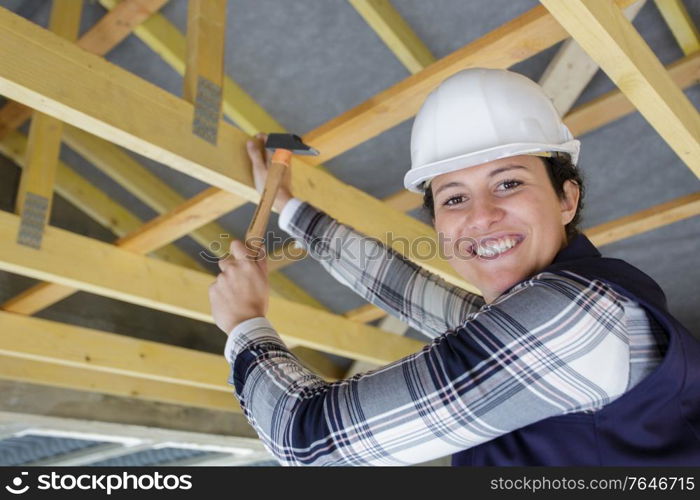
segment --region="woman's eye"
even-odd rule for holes
[[[503,190],[511,190],[521,185],[522,183],[521,181],[515,180],[506,180],[502,182],[498,185],[503,187]]]
[[[466,198],[462,195],[459,195],[451,197],[444,201],[443,205],[448,206],[452,206],[457,204],[463,201]]]

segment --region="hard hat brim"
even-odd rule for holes
[[[503,145],[442,160],[409,170],[404,178],[404,185],[407,190],[423,194],[422,184],[427,180],[439,175],[478,165],[503,158],[520,155],[553,152],[561,152],[570,155],[573,164],[577,165],[581,142],[575,139],[561,144],[524,143],[518,143]]]

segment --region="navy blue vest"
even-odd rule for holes
[[[663,328],[668,336],[668,348],[660,364],[634,387],[598,411],[591,413],[578,412],[545,419],[454,455],[452,465],[521,466],[650,465],[700,465],[700,343],[668,312],[664,293],[655,281],[640,270],[621,260],[603,257],[585,236],[579,234],[568,246],[558,253],[552,264],[542,270],[555,273],[565,270],[593,279],[604,281],[619,293],[639,303]]]

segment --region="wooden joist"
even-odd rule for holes
[[[413,74],[417,73],[436,60],[427,47],[388,0],[348,0],[351,4],[405,67]]]
[[[226,383],[229,368],[223,356],[86,328],[0,311],[0,330],[4,333],[0,338],[0,378],[92,391],[236,412],[241,411],[233,393],[233,388]]]
[[[676,153],[696,175],[700,177],[700,115],[689,100],[673,81],[666,70],[646,43],[616,5],[611,3],[592,0],[570,0],[563,2],[556,0],[540,0],[547,8],[607,74]]]
[[[614,90],[573,109],[564,118],[564,122],[575,136],[582,136],[638,110],[620,90]],[[700,82],[700,51],[677,61],[666,67],[668,74],[679,88],[685,89]]]
[[[8,236],[17,230],[19,217],[3,211],[0,215],[0,269],[42,280],[206,322],[213,322],[208,299],[208,288],[212,281],[211,275],[184,268],[133,253],[117,247],[50,226],[45,231],[45,247],[40,251],[17,244]],[[303,346],[357,359],[361,359],[380,364],[385,364],[417,351],[424,345],[416,340],[400,338],[372,327],[351,321],[324,311],[276,297],[270,297],[268,317],[284,338]]]
[[[599,225],[583,231],[596,246],[601,246],[639,234],[694,216],[700,215],[700,193],[696,193],[684,196],[614,220]]]
[[[187,40],[187,61],[184,81],[183,98],[196,106],[193,121],[193,133],[216,145],[218,124],[221,118],[221,109],[224,68],[224,58],[226,15],[226,0],[190,0],[188,5]]]
[[[655,0],[655,4],[672,32],[682,50],[685,55],[689,55],[700,50],[700,34],[695,23],[689,14],[687,9],[681,0]]]
[[[560,116],[566,114],[571,108],[597,72],[599,67],[574,39],[567,39],[548,65],[541,77],[539,83],[545,92],[551,99]],[[625,15],[628,19],[633,20],[645,4],[647,0],[640,0],[625,9]]]
[[[192,228],[209,221],[212,213],[217,214],[220,206],[232,198],[228,194],[220,190],[215,191],[226,196],[209,196],[207,191],[191,199],[176,210],[160,216],[117,240],[116,247],[138,254],[146,254],[171,242],[190,232]],[[1,305],[4,310],[25,314],[33,314],[76,292],[74,288],[57,283],[41,283],[32,287]],[[224,209],[233,209],[229,205]]]
[[[225,392],[230,392],[230,387],[226,383],[226,360],[222,356],[130,337],[125,335],[104,332],[7,312],[0,312],[0,328],[3,332],[0,341],[0,354],[75,367],[90,368],[97,371],[141,377],[154,380]]]
[[[62,123],[53,117],[37,111],[34,115],[30,126],[25,165],[22,173],[16,200],[16,212],[22,216],[22,223],[17,239],[23,244],[41,248],[43,230],[50,217],[56,171],[61,145]],[[83,4],[82,0],[54,0],[49,21],[49,28],[57,35],[69,41],[73,41],[77,38],[81,17]]]

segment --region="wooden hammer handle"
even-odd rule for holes
[[[277,150],[273,156],[262,195],[246,234],[245,244],[250,254],[254,257],[258,257],[265,242],[264,237],[265,231],[267,227],[273,203],[280,186],[282,182],[291,157],[291,152],[283,150]]]

